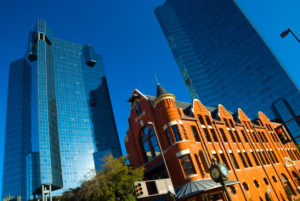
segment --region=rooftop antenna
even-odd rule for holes
[[[158,81],[156,74],[154,74],[154,75],[157,85],[161,85],[160,84]]]

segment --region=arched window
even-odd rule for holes
[[[277,180],[275,176],[272,176],[273,181],[276,183],[277,183]]]
[[[230,186],[230,190],[232,194],[236,194],[236,188],[232,186]]]
[[[161,153],[159,146],[154,129],[152,125],[146,125],[142,130],[140,134],[141,141],[142,147],[143,145],[144,156],[147,162],[150,161]]]
[[[295,171],[292,171],[292,173],[294,180],[299,187],[300,185],[300,181],[298,176]]]
[[[269,183],[267,179],[267,178],[264,177],[263,179],[265,184],[268,185],[269,185]]]
[[[243,182],[243,186],[246,191],[250,190],[249,189],[249,187],[247,183],[245,182]]]
[[[257,180],[254,180],[254,185],[258,188],[259,188],[259,184]]]
[[[282,173],[281,175],[281,179],[284,184],[286,191],[288,191],[295,195],[294,189],[292,187],[289,181],[286,176]]]

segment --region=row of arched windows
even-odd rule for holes
[[[210,118],[206,114],[203,119],[203,116],[200,115],[198,117],[205,137],[208,142],[219,142],[218,136],[213,127]],[[237,142],[241,143],[242,142],[241,138],[242,136],[243,137],[245,142],[249,144],[249,140],[244,130],[240,130],[241,136],[240,136],[239,132],[235,129],[233,120],[224,118],[223,121],[225,122],[227,129],[228,132],[232,141],[236,143]],[[177,124],[171,126],[171,130],[174,135],[176,141],[172,140],[172,139],[170,131],[167,129],[165,129],[165,133],[167,137],[168,143],[170,145],[178,141],[179,141],[183,140],[180,134],[179,129]],[[249,131],[249,137],[251,136],[253,141],[258,143],[260,142],[258,137],[253,131],[251,126],[249,122],[244,122],[246,126],[246,127]],[[191,130],[196,142],[200,142],[199,132],[197,128],[195,126],[191,126]],[[263,132],[257,132],[263,143],[267,143],[269,141],[268,140],[265,133]],[[228,142],[228,138],[224,130],[225,129],[219,128],[219,130],[224,142]],[[185,129],[183,125],[181,124],[180,124],[182,131],[183,135],[187,140],[187,134]],[[138,108],[136,113],[140,113]]]
[[[161,152],[156,136],[155,130],[152,124],[148,124],[141,130],[140,137],[141,143],[143,147],[144,157],[146,162],[150,161],[162,153]],[[191,174],[195,174],[196,172],[194,165],[189,154],[181,156],[178,158],[186,176]],[[267,154],[271,157],[269,158],[267,157],[266,152],[262,151],[261,152],[257,151],[258,156],[264,165],[272,163],[277,163],[279,162],[272,150]],[[247,153],[243,151],[244,152],[238,152],[238,156],[239,156],[244,167],[254,167]],[[295,192],[290,183],[290,182],[284,174],[281,174],[281,178],[285,186],[295,195]],[[181,140],[179,133],[178,127],[176,124],[171,127],[175,135],[175,139],[179,141]],[[240,168],[233,153],[229,153],[232,161],[236,169]],[[294,182],[299,186],[300,184],[300,180],[297,174],[293,171],[292,173]],[[230,170],[229,162],[226,159],[222,153],[221,156],[222,160]],[[260,166],[259,162],[256,157],[254,153],[251,151],[252,156],[257,166]],[[192,131],[196,139],[198,135],[196,128],[192,127]],[[167,136],[171,141],[170,134],[166,128]],[[255,186],[259,185],[257,181],[254,181]],[[277,179],[273,176],[274,183]],[[199,167],[201,170],[201,166],[199,162]],[[247,190],[248,186],[247,184],[245,190]],[[265,182],[267,185],[269,184]],[[218,156],[215,157],[218,158]],[[200,157],[201,159],[201,154]]]
[[[149,124],[145,126],[140,135],[144,151],[146,161],[150,161],[155,157],[160,154],[160,151],[153,126],[153,125]],[[184,139],[187,139],[187,135],[186,130],[182,124],[175,124],[165,129],[165,133],[168,144],[169,145],[179,141],[184,140],[183,139],[180,133],[179,126],[182,131]],[[208,142],[212,142],[212,138],[215,142],[219,141],[216,133],[212,126],[212,123],[208,116],[205,116],[205,121],[202,116],[198,116],[201,124],[201,128],[204,132],[204,136]],[[263,164],[279,163],[278,159],[272,150],[270,151],[267,150],[268,153],[263,152],[257,153]],[[236,129],[235,128],[231,128],[228,126],[235,126],[231,119],[224,119],[226,125],[228,129],[227,129],[233,142],[242,141]],[[241,136],[246,140],[244,141],[249,143],[248,136],[251,136],[250,133],[254,136],[255,141],[260,141],[256,138],[258,137],[253,131],[251,126],[250,128],[249,122],[243,122],[247,127],[248,137],[243,129],[241,132]],[[191,132],[193,135],[196,142],[201,142],[200,138],[199,131],[196,126],[191,126]],[[219,128],[220,137],[222,137],[224,142],[228,142],[228,138],[223,128]],[[266,143],[267,139],[264,132],[257,131],[262,142]],[[296,157],[291,157],[293,161],[298,159],[299,155],[296,150]]]

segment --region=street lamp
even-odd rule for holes
[[[161,151],[162,156],[165,167],[166,167],[167,173],[169,177],[173,187],[174,191],[175,192],[171,192],[169,189],[168,196],[169,197],[173,200],[176,200],[176,191],[175,191],[171,176],[170,177],[169,169],[167,165],[167,163],[164,155],[164,151],[161,146],[160,141],[157,134],[155,126],[152,122],[150,122],[148,123],[152,124],[154,130],[155,136],[157,139],[159,147]]]
[[[284,31],[279,35],[283,38],[289,34],[287,33],[291,33],[295,38],[298,42],[300,42],[299,38],[293,33],[291,29],[288,28],[288,29]]]

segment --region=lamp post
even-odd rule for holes
[[[291,119],[286,121],[286,122],[283,123],[283,125],[285,125],[290,122],[296,120],[298,122],[300,122],[300,115],[296,116],[295,117]]]
[[[221,184],[224,190],[229,201],[232,201],[231,197],[226,186],[225,182],[228,178],[228,170],[225,164],[219,163],[218,165],[217,160],[217,159],[213,157],[212,160],[212,164],[210,168],[210,174],[212,179],[216,182]]]
[[[148,123],[152,124],[154,130],[155,136],[157,139],[158,144],[161,151],[162,156],[165,167],[166,167],[167,173],[169,177],[172,184],[172,185],[174,192],[171,192],[169,188],[169,190],[168,195],[171,199],[176,200],[176,194],[172,180],[171,176],[170,175],[169,170],[164,154],[164,150],[162,149],[160,141],[158,137],[156,129],[154,123],[150,122]]]
[[[284,31],[279,35],[283,38],[289,34],[290,33],[294,36],[296,40],[300,43],[300,39],[294,34],[290,28],[288,28],[288,29]]]

